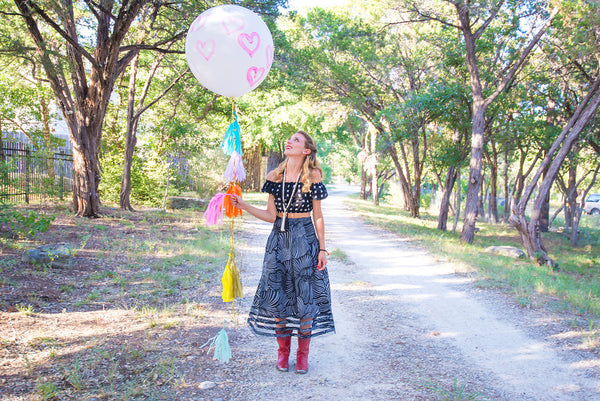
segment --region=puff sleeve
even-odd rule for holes
[[[273,195],[277,195],[278,186],[277,183],[276,183],[272,181],[266,180],[261,190],[261,192],[268,193]]]
[[[312,199],[316,200],[320,200],[324,199],[328,197],[328,193],[326,188],[324,184],[321,182],[317,183],[315,183],[311,184],[311,191]]]

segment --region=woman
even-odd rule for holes
[[[325,247],[324,224],[320,201],[328,196],[327,191],[322,182],[322,171],[316,158],[317,151],[315,143],[311,136],[299,130],[287,141],[284,153],[287,157],[277,168],[269,173],[262,190],[270,194],[266,210],[250,206],[238,196],[232,196],[232,204],[265,221],[274,223],[272,231],[267,241],[262,274],[250,312],[248,322],[257,334],[277,337],[278,351],[277,370],[289,371],[289,358],[292,336],[298,336],[298,347],[296,361],[296,373],[306,373],[308,369],[308,356],[311,337],[335,331],[332,312],[329,280],[326,268],[328,254]]]

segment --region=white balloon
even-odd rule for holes
[[[271,33],[261,17],[246,8],[235,5],[221,5],[210,8],[198,16],[189,28],[186,39],[186,55],[189,67],[194,75],[203,86],[218,94],[229,97],[238,97],[256,88],[266,77],[271,67],[273,61],[274,49]]]

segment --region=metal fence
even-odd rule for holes
[[[0,198],[5,201],[28,203],[33,200],[39,200],[51,198],[58,198],[63,199],[66,194],[72,192],[73,182],[72,172],[73,164],[72,154],[60,149],[51,154],[45,154],[44,152],[35,150],[29,145],[21,143],[4,143],[0,153]]]

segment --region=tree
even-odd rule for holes
[[[145,0],[135,0],[119,2],[104,0],[99,3],[77,3],[67,0],[61,4],[21,0],[14,0],[35,45],[35,49],[56,97],[60,109],[69,128],[74,160],[73,209],[77,216],[98,217],[100,201],[98,191],[100,176],[98,153],[106,109],[116,80],[138,51],[134,47],[123,52],[122,46],[128,32]],[[85,11],[96,32],[94,45],[86,32],[82,32],[79,17],[81,11]],[[61,42],[51,40],[48,31],[60,35]],[[67,77],[70,72],[71,77],[70,84]]]
[[[130,202],[131,182],[131,170],[134,151],[137,141],[137,130],[141,116],[146,111],[166,95],[184,75],[188,72],[187,67],[173,79],[169,79],[170,83],[162,88],[162,91],[153,99],[146,104],[146,100],[152,83],[158,70],[167,53],[159,53],[151,64],[146,75],[146,79],[141,90],[136,100],[136,85],[139,66],[140,54],[136,55],[131,63],[131,70],[129,78],[128,96],[126,120],[127,121],[124,154],[123,173],[121,182],[120,197],[119,201],[121,209],[128,210],[133,210]]]
[[[600,7],[595,3],[563,3],[557,32],[553,35],[554,45],[562,51],[551,55],[557,54],[564,59],[574,75],[578,77],[585,92],[571,116],[554,142],[526,188],[519,203],[514,205],[512,210],[511,223],[518,231],[530,257],[542,265],[548,265],[556,268],[557,264],[548,254],[540,234],[540,221],[542,206],[549,194],[551,187],[567,157],[578,142],[600,105],[600,76],[597,55],[599,50],[597,41],[594,39],[600,23]],[[535,189],[539,189],[528,220],[525,216],[525,210]]]
[[[461,33],[465,48],[465,57],[470,76],[470,84],[472,92],[472,122],[470,168],[464,222],[460,240],[467,243],[473,243],[478,205],[482,182],[482,164],[486,122],[486,110],[507,87],[526,62],[529,55],[550,25],[557,12],[553,11],[540,26],[530,21],[536,21],[536,14],[544,15],[545,10],[539,8],[536,2],[523,4],[508,4],[503,0],[483,3],[458,0],[445,0],[454,8],[457,22],[453,22],[446,16],[429,9],[422,9],[419,3],[408,2],[407,6],[410,12],[421,20],[437,21],[456,29]],[[499,43],[515,47],[496,46],[496,57],[502,67],[499,71],[488,76],[489,80],[485,80],[481,70],[482,62],[479,58],[481,37],[494,23],[499,24],[500,20],[508,26],[499,32],[509,32],[501,38]],[[521,26],[526,21],[531,24],[531,29],[537,28],[537,32],[531,36],[529,32],[520,32]],[[529,40],[526,45],[522,46],[524,40]]]

